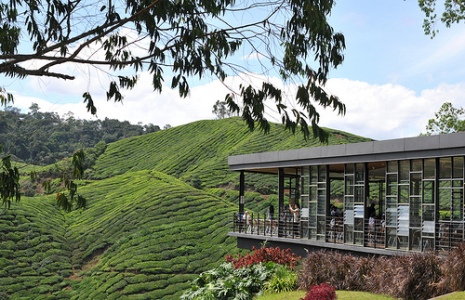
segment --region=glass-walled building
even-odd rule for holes
[[[465,133],[452,134],[309,148],[285,151],[229,156],[229,169],[240,172],[239,210],[234,217],[234,227],[230,235],[237,236],[239,247],[257,246],[265,240],[269,243],[293,248],[298,250],[325,248],[364,253],[393,254],[410,251],[447,250],[464,241],[464,179]],[[249,172],[275,174],[278,185],[278,201],[277,214],[273,220],[264,215],[256,214],[242,218],[248,204],[244,202],[244,182]],[[298,205],[298,215],[288,209]]]

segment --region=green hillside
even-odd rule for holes
[[[52,199],[42,199],[25,198],[10,210],[2,209],[0,216],[0,228],[2,241],[0,245],[0,297],[5,294],[10,295],[13,300],[22,297],[46,298],[106,299],[138,295],[137,299],[175,299],[187,286],[187,281],[196,274],[216,266],[226,253],[235,251],[235,240],[227,237],[228,223],[234,209],[232,205],[192,187],[170,176],[154,171],[137,171],[100,181],[82,188],[81,192],[89,196],[89,206],[87,210],[65,214],[54,207]]]
[[[259,131],[250,132],[243,121],[239,118],[230,118],[219,120],[204,120],[142,136],[126,139],[110,144],[103,155],[98,159],[95,168],[95,178],[105,178],[131,171],[153,169],[166,173],[185,180],[195,177],[199,177],[204,187],[215,187],[237,181],[238,173],[230,172],[227,163],[228,156],[232,155],[282,150],[316,146],[322,145],[318,140],[312,139],[305,141],[301,133],[291,134],[280,125],[273,124],[270,133],[266,135]],[[330,130],[329,144],[339,144],[365,141],[370,140],[342,132]]]
[[[257,132],[249,132],[242,121],[234,119],[203,121],[109,144],[105,152],[97,161],[94,172],[95,177],[79,187],[79,192],[88,199],[88,209],[65,213],[57,209],[54,196],[23,197],[19,204],[14,203],[11,209],[0,209],[0,299],[177,299],[188,286],[188,282],[201,272],[216,267],[226,254],[237,252],[235,239],[227,236],[233,211],[237,210],[235,202],[237,191],[221,191],[218,187],[237,180],[238,174],[228,171],[227,155],[278,150],[317,145],[315,141],[305,142],[300,135],[293,136],[276,125],[267,136]],[[336,131],[330,138],[330,144],[365,140]],[[194,177],[201,179],[203,189],[196,189],[185,182]],[[256,197],[258,193],[250,192],[248,197]]]

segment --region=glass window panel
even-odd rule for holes
[[[444,188],[439,190],[439,211],[440,219],[442,220],[446,219],[446,220],[450,219],[451,199],[451,190],[450,188],[444,189]],[[440,182],[440,187],[441,185],[444,182]]]
[[[426,203],[434,203],[434,181],[423,181],[423,202]]]
[[[386,232],[387,247],[390,248],[396,248],[397,246],[397,238],[396,229],[394,228],[390,229],[389,227]]]
[[[302,194],[304,195],[308,195],[310,192],[310,186],[307,184],[303,184],[302,187]]]
[[[363,232],[355,232],[354,235],[354,244],[361,245],[365,244],[364,243],[364,236]]]
[[[316,240],[317,234],[316,235],[316,231],[317,233],[316,228],[310,228],[309,231],[309,239],[312,240]]]
[[[435,232],[435,222],[433,221],[423,221],[422,226],[422,236],[424,236],[433,237]]]
[[[347,176],[345,176],[345,195],[353,195],[354,193],[353,186],[354,188],[354,183],[353,176],[351,175]]]
[[[310,181],[312,184],[316,184],[318,181],[318,167],[316,166],[310,166],[310,171],[311,175],[310,177]]]
[[[316,215],[317,210],[317,206],[316,202],[309,202],[309,216]]]
[[[463,189],[459,188],[452,190],[452,206],[451,204],[452,210],[452,214],[451,216],[453,221],[459,221],[463,220]]]
[[[397,223],[397,208],[395,207],[388,207],[386,210],[386,226],[389,227],[396,227]]]
[[[364,187],[362,186],[356,186],[355,189],[355,195],[354,201],[357,202],[364,202]]]
[[[327,170],[326,166],[319,166],[319,182],[325,182],[326,180],[326,170]]]
[[[309,198],[307,195],[302,195],[301,198],[301,208],[308,208]]]
[[[423,172],[425,180],[426,179],[434,179],[435,177],[435,167],[436,169],[435,159],[425,159],[424,162],[424,168]]]
[[[463,180],[453,180],[452,182],[452,186],[455,188],[462,188],[463,186]]]
[[[423,238],[422,241],[423,245],[422,243],[423,251],[432,250],[433,250],[434,244],[434,239],[430,238]]]
[[[353,225],[354,223],[354,210],[352,210],[346,209],[344,212],[344,224]]]
[[[363,223],[363,218],[355,218],[354,221],[354,231],[363,231],[364,224]]]
[[[450,188],[452,185],[451,186],[452,182],[451,180],[442,180],[440,181],[439,182],[439,189]]]
[[[399,179],[400,182],[404,182],[409,180],[410,170],[409,162],[408,160],[404,160],[399,162],[400,166]]]
[[[310,188],[309,195],[309,201],[312,202],[316,202],[317,200],[317,190],[314,186],[313,188]]]
[[[302,176],[309,177],[310,175],[310,167],[306,166],[304,167],[302,167]]]
[[[410,202],[410,227],[420,227],[421,225],[421,199],[418,197],[411,197]]]
[[[386,194],[389,195],[397,195],[397,174],[389,174],[391,175],[387,175],[387,179]]]
[[[317,209],[317,213],[320,214],[326,214],[326,198],[325,191],[319,191],[319,196]]]
[[[386,197],[386,202],[387,206],[397,206],[397,197]]]
[[[463,157],[454,157],[453,160],[453,178],[463,178],[463,175],[464,161]]]
[[[310,215],[309,220],[309,227],[316,228],[317,224],[316,226],[317,221],[315,220],[317,220],[316,215]]]
[[[411,174],[410,185],[410,194],[411,196],[416,195],[418,196],[421,195],[421,174],[417,173],[413,173]]]
[[[412,160],[411,162],[411,166],[412,164],[411,170],[415,172],[418,171],[422,171],[422,160],[418,159],[416,160]]]
[[[320,234],[324,234],[326,231],[326,217],[322,216],[318,216],[317,219],[317,233]]]
[[[364,214],[364,205],[354,205],[354,217],[357,218],[362,218],[363,220]]]
[[[345,243],[353,243],[353,225],[344,225],[344,231]]]
[[[365,180],[364,176],[365,174],[365,168],[364,164],[358,163],[360,164],[356,164],[356,182],[364,182]]]
[[[345,171],[346,174],[354,174],[354,169],[355,171],[354,164],[346,164],[345,167],[346,168]]]
[[[399,203],[409,203],[409,186],[407,185],[399,185]]]
[[[390,161],[388,162],[387,163],[387,172],[397,172],[398,170],[398,162],[396,161]]]
[[[408,236],[399,236],[398,239],[398,248],[403,250],[407,250],[408,248]]]
[[[346,196],[345,198],[344,209],[353,209],[354,207],[354,201],[353,196]]]
[[[451,178],[452,172],[451,158],[449,157],[445,158],[440,158],[439,161],[439,178]]]
[[[434,221],[435,219],[435,209],[434,205],[423,205],[422,212],[422,217],[423,221]]]
[[[398,207],[397,224],[397,234],[405,236],[406,234],[408,237],[409,231],[409,206],[400,206]]]

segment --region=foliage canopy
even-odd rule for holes
[[[442,22],[448,27],[455,23],[459,23],[465,21],[465,4],[463,0],[444,0],[444,8],[440,17],[441,22]],[[418,0],[421,10],[425,13],[425,17],[423,25],[424,30],[425,34],[429,35],[433,38],[439,30],[435,27],[438,17],[438,10],[436,4],[440,1],[432,0]]]
[[[16,200],[18,202],[20,199],[20,190],[19,177],[20,177],[18,168],[11,165],[11,160],[9,155],[7,156],[1,157],[0,170],[0,195],[3,205],[9,208],[12,200]],[[1,145],[0,147],[0,153],[2,152]]]
[[[161,127],[152,124],[144,125],[132,125],[127,120],[123,122],[115,119],[93,120],[78,119],[70,112],[61,117],[57,113],[47,112],[41,112],[37,104],[33,103],[28,113],[21,113],[18,108],[6,107],[4,111],[0,111],[0,143],[2,144],[4,153],[11,154],[14,159],[30,164],[41,165],[53,164],[62,159],[70,157],[76,149],[93,147],[100,142],[107,144],[122,139],[158,131]]]
[[[465,131],[465,120],[462,119],[465,115],[465,110],[462,108],[456,108],[449,102],[444,102],[439,111],[435,113],[435,118],[429,120],[425,130],[427,131],[426,135],[441,134],[445,134],[463,131]]]
[[[202,1],[186,0],[166,1],[158,0],[98,1],[82,0],[72,1],[46,0],[27,1],[13,0],[0,3],[0,22],[2,26],[0,37],[0,74],[14,78],[22,78],[30,76],[44,76],[73,81],[76,75],[72,72],[65,71],[64,66],[85,65],[106,70],[111,78],[106,95],[108,100],[123,101],[123,89],[131,89],[136,85],[139,75],[145,70],[151,74],[154,91],[161,92],[166,79],[184,98],[189,92],[189,80],[211,76],[224,82],[227,77],[257,71],[237,64],[233,58],[241,51],[247,55],[258,58],[261,74],[276,76],[296,86],[295,107],[288,107],[284,90],[268,82],[264,82],[260,87],[247,83],[240,86],[238,91],[229,93],[224,99],[233,113],[239,113],[252,130],[257,126],[266,132],[270,130],[265,111],[265,99],[274,100],[274,105],[287,129],[293,132],[299,127],[306,138],[310,135],[309,124],[314,136],[326,140],[325,132],[318,126],[319,116],[316,106],[330,107],[340,114],[345,114],[345,107],[336,96],[328,94],[324,89],[330,69],[335,68],[343,62],[344,36],[334,31],[327,19],[334,5],[333,0],[315,1],[290,1],[278,0],[237,2],[232,0],[206,0]],[[98,112],[90,91],[84,91],[83,96],[87,109],[93,114]],[[2,105],[13,101],[13,95],[0,86],[0,98]]]

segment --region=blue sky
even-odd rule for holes
[[[460,24],[448,29],[441,25],[437,27],[441,32],[433,39],[423,33],[422,23],[424,16],[418,6],[417,1],[404,1],[400,0],[382,1],[358,1],[338,1],[332,15],[336,29],[346,35],[347,47],[344,65],[331,75],[334,77],[347,78],[354,80],[359,80],[373,84],[395,83],[404,85],[417,91],[445,82],[452,83],[462,82],[465,76],[465,69],[460,67],[464,52],[465,24]],[[461,42],[456,40],[462,37]]]
[[[331,23],[336,31],[342,32],[346,39],[345,62],[331,73],[327,86],[328,91],[337,95],[347,105],[347,114],[343,117],[335,115],[332,111],[321,111],[321,125],[376,139],[386,139],[416,136],[425,131],[427,122],[444,102],[452,102],[455,107],[465,107],[465,70],[463,60],[465,56],[465,23],[448,28],[438,25],[439,33],[433,40],[422,32],[423,15],[415,0],[357,0],[352,1],[337,1],[331,16]],[[212,108],[217,99],[223,99],[227,91],[219,81],[197,81],[187,99],[179,99],[176,91],[165,89],[162,94],[154,94],[150,85],[151,78],[146,74],[142,74],[139,87],[126,94],[123,104],[106,103],[104,91],[107,86],[107,78],[83,67],[79,71],[82,76],[72,82],[45,78],[6,81],[6,88],[15,93],[15,106],[27,110],[32,102],[38,103],[42,111],[54,111],[62,115],[71,110],[78,118],[92,118],[86,111],[81,97],[84,90],[91,90],[98,107],[98,118],[116,118],[136,123],[176,126],[203,119],[213,119]],[[234,85],[239,83],[239,78],[230,78]],[[270,113],[270,120],[280,121]]]

